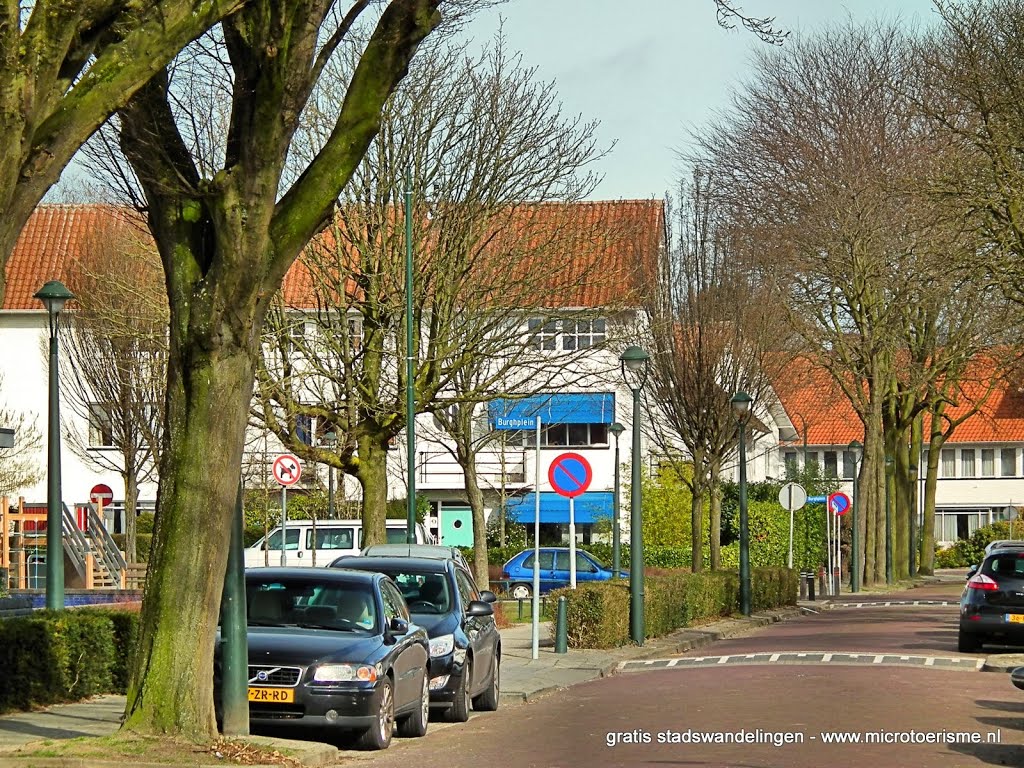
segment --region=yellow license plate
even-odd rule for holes
[[[1024,623],[1024,614],[1007,614],[1006,617],[1007,622],[1012,623]]]
[[[254,702],[281,703],[290,703],[294,702],[294,689],[290,688],[248,687],[248,700]]]

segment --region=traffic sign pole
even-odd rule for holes
[[[287,490],[287,486],[282,485],[281,524],[281,544],[280,565],[284,568],[287,564],[286,545],[287,515],[286,508]]]
[[[574,497],[569,497],[569,533],[570,551],[569,555],[570,559],[570,588],[575,589],[577,585],[576,560],[576,542],[574,512]]]
[[[539,566],[540,544],[539,524],[540,512],[540,494],[539,490],[541,473],[540,449],[541,441],[541,418],[537,415],[536,424],[535,453],[535,486],[534,558],[533,571],[532,630],[531,635],[533,659],[539,659],[540,587],[540,573]]]

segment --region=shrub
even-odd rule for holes
[[[629,592],[627,581],[584,583],[575,590],[568,588],[553,590],[547,598],[553,614],[559,597],[566,596],[568,646],[575,648],[609,648],[622,646],[629,642]],[[550,630],[554,633],[556,629],[554,621]]]
[[[113,691],[112,669],[115,665],[114,625],[109,617],[90,611],[62,611],[58,612],[37,612],[31,616],[10,618],[0,622],[0,668],[4,668],[4,684],[0,689],[0,711],[15,709],[29,709],[37,706],[75,700]]]
[[[111,623],[113,634],[113,653],[111,669],[111,692],[123,694],[127,692],[128,677],[138,632],[140,615],[137,611],[118,610],[99,608],[89,608],[89,613],[107,618]]]
[[[970,565],[962,552],[954,546],[945,548],[936,547],[935,564],[936,568],[957,568],[966,567]]]
[[[754,612],[796,604],[798,589],[798,573],[794,570],[783,568],[758,568],[753,570],[751,577],[751,607]]]

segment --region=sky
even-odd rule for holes
[[[679,151],[686,148],[689,136],[728,105],[730,89],[743,80],[754,47],[767,45],[742,28],[727,30],[717,26],[713,0],[510,0],[474,17],[465,31],[474,41],[489,42],[501,25],[509,51],[520,51],[525,66],[536,66],[539,80],[555,83],[566,113],[600,122],[597,134],[601,147],[616,146],[594,168],[603,178],[591,199],[660,198],[675,185],[680,174]],[[737,0],[746,13],[753,16],[776,16],[776,26],[798,34],[809,34],[824,25],[881,18],[919,27],[937,22],[931,0]]]

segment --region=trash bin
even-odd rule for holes
[[[44,589],[46,585],[46,554],[30,554],[27,560],[27,583],[28,589]]]

